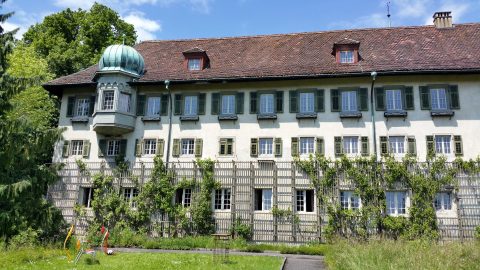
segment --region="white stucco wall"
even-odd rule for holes
[[[340,119],[338,112],[331,112],[330,89],[349,87],[359,87],[370,88],[370,78],[343,78],[295,81],[235,83],[182,85],[171,84],[172,93],[207,92],[205,115],[200,115],[199,122],[180,122],[179,116],[173,115],[172,138],[203,138],[203,158],[210,158],[228,161],[233,159],[244,161],[258,159],[250,157],[250,138],[255,137],[281,137],[283,141],[283,154],[281,158],[268,158],[274,160],[291,160],[291,137],[323,137],[325,142],[325,155],[334,159],[334,136],[369,136],[370,151],[373,155],[372,129],[370,111],[364,111],[362,119]],[[378,136],[415,136],[418,160],[424,160],[426,156],[426,135],[462,135],[464,159],[476,158],[480,152],[480,144],[477,140],[477,133],[480,129],[480,76],[475,75],[407,76],[383,77],[380,73],[375,86],[398,85],[413,86],[415,110],[409,111],[407,119],[397,118],[385,119],[382,111],[375,111],[377,135],[377,148],[380,153]],[[452,118],[445,117],[432,119],[430,111],[420,110],[419,86],[429,84],[453,84],[458,85],[461,109],[457,110]],[[61,103],[59,126],[66,128],[63,135],[66,140],[91,140],[91,149],[88,161],[99,161],[104,159],[98,157],[98,140],[105,137],[93,131],[92,117],[88,124],[78,123],[72,125],[70,118],[66,118],[67,100],[69,95],[93,94],[96,89],[71,88],[64,90]],[[289,113],[289,98],[288,91],[303,88],[314,88],[325,89],[325,112],[319,113],[316,120],[297,120],[295,114]],[[250,91],[271,90],[284,90],[284,112],[277,115],[277,120],[257,120],[257,114],[249,114]],[[245,91],[244,114],[238,115],[238,121],[219,122],[216,115],[211,115],[211,93],[220,91]],[[134,154],[136,138],[161,138],[165,140],[164,156],[166,152],[168,131],[168,116],[161,116],[161,122],[144,122],[137,116],[135,130],[121,137],[128,140],[126,158],[131,161],[140,160],[151,161],[151,157],[136,158]],[[222,137],[235,138],[234,156],[224,157],[218,156],[219,140]],[[167,93],[163,84],[162,85],[140,87],[131,90],[142,94]],[[125,82],[125,77],[100,77],[100,82],[115,80]],[[61,142],[56,149],[54,160],[61,161]],[[170,157],[172,161],[187,161],[196,157]],[[135,99],[132,94],[133,113],[135,111]],[[452,161],[455,157],[453,152],[447,157]],[[81,157],[69,157],[70,161]]]

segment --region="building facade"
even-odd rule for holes
[[[344,155],[351,157],[372,156],[376,147],[379,159],[388,153],[400,159],[408,154],[424,162],[428,152],[446,156],[450,162],[459,157],[476,160],[480,151],[480,142],[476,140],[480,124],[480,112],[476,110],[480,102],[480,24],[452,25],[449,13],[436,13],[433,26],[368,29],[248,37],[141,42],[133,48],[123,45],[113,45],[106,49],[99,64],[77,73],[54,80],[44,85],[46,89],[59,96],[61,101],[59,127],[65,128],[64,139],[57,144],[53,161],[73,164],[78,158],[88,162],[113,162],[118,155],[136,164],[152,162],[154,156],[159,155],[173,162],[190,162],[198,158],[209,158],[224,162],[255,162],[262,161],[291,162],[295,157],[304,158],[318,154],[334,159]],[[72,208],[74,203],[84,200],[85,194],[71,199],[64,211]],[[408,203],[409,194],[398,199],[394,193],[391,202],[402,201]],[[343,195],[350,202],[353,195],[346,191]],[[449,198],[449,210],[456,202]],[[79,184],[71,190],[80,192]],[[457,217],[457,211],[452,210],[452,218]],[[374,140],[372,122],[377,134]],[[313,209],[310,203],[303,208]],[[130,198],[136,192],[129,190]],[[311,194],[305,191],[304,198]]]

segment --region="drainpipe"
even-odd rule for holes
[[[375,159],[375,163],[377,160],[377,152],[376,133],[375,117],[374,112],[375,111],[374,104],[374,87],[375,81],[377,74],[378,73],[374,71],[370,73],[372,78],[370,95],[371,119],[372,124],[373,142],[374,151]]]
[[[172,110],[173,106],[171,92],[170,87],[169,89],[170,82],[169,80],[165,80],[165,87],[168,92],[169,100],[169,129],[167,141],[167,147],[166,166],[167,170],[169,166],[170,153],[171,143],[172,119]]]

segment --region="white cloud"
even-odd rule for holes
[[[161,24],[156,21],[146,18],[144,13],[136,11],[130,13],[125,17],[123,19],[134,26],[137,32],[138,40],[151,40],[156,38],[155,32],[161,31]]]
[[[196,11],[201,13],[208,14],[211,12],[211,4],[212,4],[214,0],[139,0],[142,1],[154,1],[154,2],[159,4],[162,6],[168,6],[176,4],[180,4],[188,6],[192,9]]]
[[[24,32],[25,34],[26,30],[27,29],[18,24],[7,22],[5,22],[0,24],[4,30],[5,32],[9,32],[13,30],[18,29],[18,30],[15,35],[16,38],[19,39],[20,39]]]
[[[385,14],[378,13],[374,13],[369,15],[360,17],[350,21],[343,21],[335,22],[329,25],[329,28],[336,29],[346,29],[365,28],[386,27],[388,26],[388,22],[387,18]]]
[[[55,0],[54,3],[55,6],[63,8],[67,8],[76,9],[80,8],[84,9],[88,9],[94,4],[95,0]]]
[[[433,5],[431,0],[391,0],[392,8],[392,15],[397,16],[401,18],[420,18],[425,16],[428,12],[429,7]]]

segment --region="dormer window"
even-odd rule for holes
[[[354,51],[352,50],[348,50],[344,51],[340,51],[340,63],[354,63]]]
[[[199,58],[190,58],[192,59],[188,59],[188,70],[192,71],[196,71],[201,70],[201,59]]]
[[[186,67],[188,71],[200,71],[208,67],[209,65],[209,60],[206,51],[196,47],[189,50],[183,52],[184,58],[185,56],[185,61]]]

